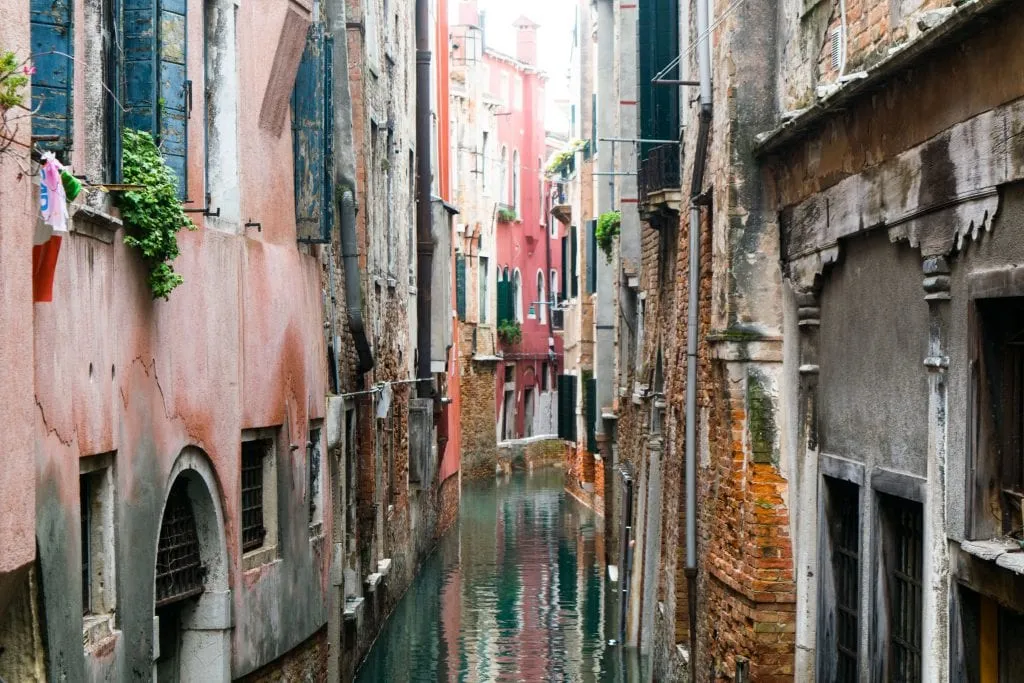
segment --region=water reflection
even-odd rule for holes
[[[605,585],[603,534],[600,519],[563,492],[561,471],[551,470],[528,474],[518,473],[502,481],[464,484],[459,526],[443,539],[392,616],[358,673],[357,681],[639,681],[641,665],[633,652],[606,646],[607,603],[612,594]]]

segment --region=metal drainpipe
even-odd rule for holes
[[[374,360],[365,330],[362,307],[362,290],[358,257],[358,240],[356,226],[355,176],[355,157],[352,127],[351,98],[346,79],[335,79],[334,110],[335,149],[340,151],[334,158],[336,189],[333,199],[338,205],[339,227],[344,276],[347,319],[357,354],[357,374],[364,374],[374,367]],[[330,0],[325,5],[330,33],[337,38],[332,56],[334,74],[348,74],[345,4],[342,0]]]
[[[422,381],[418,386],[418,394],[422,399],[433,395],[431,365],[431,298],[433,247],[433,239],[431,227],[431,142],[430,119],[430,77],[431,53],[429,47],[429,0],[416,0],[415,8],[416,62],[416,122],[417,172],[416,184],[417,286],[417,378]]]
[[[712,118],[712,90],[708,0],[697,0],[696,32],[699,42],[697,51],[699,72],[700,102],[699,123],[691,186],[688,291],[687,366],[687,384],[685,401],[686,549],[685,574],[687,578],[689,609],[690,648],[690,681],[696,681],[696,587],[697,571],[696,548],[696,414],[699,314],[701,204],[706,202],[702,199],[708,140]]]

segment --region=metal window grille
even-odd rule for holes
[[[91,577],[92,573],[91,560],[91,549],[90,545],[92,524],[91,515],[91,499],[92,495],[90,478],[88,474],[80,475],[80,514],[81,536],[81,558],[82,602],[83,614],[89,614],[92,608],[91,601]]]
[[[320,428],[310,430],[309,442],[307,449],[308,458],[309,496],[309,522],[313,523],[317,506],[317,498],[320,488],[320,474],[321,464],[320,441]]]
[[[890,593],[890,651],[891,663],[890,680],[894,683],[913,683],[921,680],[922,602],[923,516],[920,504],[893,498],[891,504],[891,528],[893,547],[893,558],[892,589]]]
[[[255,440],[242,443],[242,464],[241,468],[242,486],[242,551],[246,552],[262,547],[266,532],[263,511],[263,459],[273,444],[268,440]]]
[[[859,551],[860,527],[858,488],[852,484],[840,481],[830,481],[829,486],[833,570],[835,578],[837,665],[835,683],[851,683],[858,680],[859,608],[860,604],[859,577],[860,555]]]
[[[188,494],[186,481],[180,478],[172,487],[166,505],[159,536],[156,572],[156,607],[162,607],[203,593],[205,570],[201,563],[200,548],[193,509]]]

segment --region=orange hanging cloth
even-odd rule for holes
[[[33,246],[33,302],[52,302],[52,296],[54,276],[62,239],[61,235],[55,235],[43,244]]]

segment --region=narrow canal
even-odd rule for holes
[[[602,520],[563,491],[562,470],[545,470],[528,474],[520,472],[500,481],[464,483],[459,524],[443,539],[399,604],[356,675],[359,682],[409,681],[642,681],[638,659],[607,643],[606,609],[613,593],[606,582]]]

